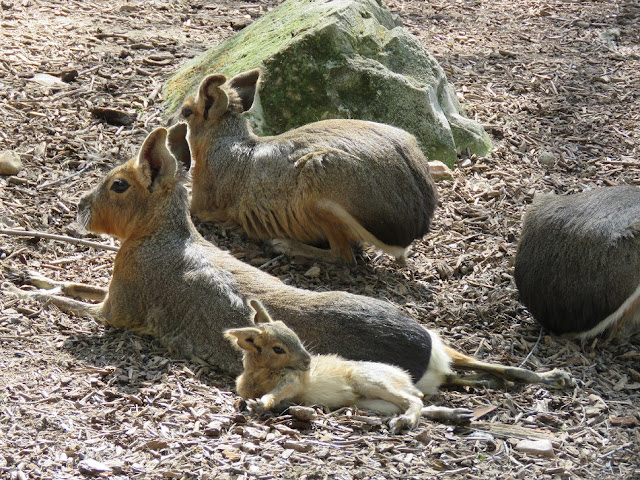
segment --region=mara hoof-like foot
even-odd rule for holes
[[[255,414],[259,414],[264,413],[266,409],[265,408],[264,402],[260,399],[247,399],[246,401],[247,407],[249,411]]]
[[[427,406],[422,408],[422,416],[431,420],[442,422],[450,423],[458,425],[470,423],[471,419],[473,415],[473,411],[465,408],[456,408],[433,406]]]
[[[400,415],[393,418],[389,421],[389,425],[390,429],[393,434],[397,434],[405,430],[411,430],[415,428],[418,424],[419,418],[413,419],[408,415]]]
[[[576,383],[575,379],[567,371],[559,369],[554,369],[554,370],[547,372],[539,374],[541,378],[541,383],[548,387],[552,389],[562,389],[574,387]]]
[[[316,247],[292,240],[288,239],[276,238],[277,239],[272,239],[267,242],[276,253],[288,256],[298,256],[314,260],[319,260],[331,263],[348,263],[355,264],[355,258],[351,252],[351,261],[346,261],[331,250]]]

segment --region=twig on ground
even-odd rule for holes
[[[525,358],[520,364],[519,367],[523,367],[532,355],[541,341],[543,333],[544,328],[540,328],[540,331],[539,336],[536,342],[531,350]]]
[[[113,251],[118,251],[119,247],[113,246],[72,237],[52,234],[34,231],[25,231],[6,229],[0,229],[0,234],[15,236],[22,236],[36,238],[42,238],[86,246],[98,249]]]

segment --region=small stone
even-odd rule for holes
[[[320,267],[313,265],[304,275],[307,277],[312,278],[316,278],[320,275],[321,271]]]
[[[111,125],[120,126],[127,126],[132,124],[135,119],[135,115],[130,115],[120,110],[116,109],[100,107],[95,107],[90,110],[92,116],[107,123]]]
[[[45,87],[51,90],[59,90],[68,87],[66,83],[56,76],[48,74],[39,73],[34,75],[30,80],[33,81],[44,87]]]
[[[441,261],[436,263],[435,267],[441,279],[445,280],[451,277],[454,273],[454,269],[444,261]]]
[[[260,450],[260,447],[256,444],[251,442],[247,442],[242,444],[240,448],[243,452],[248,454],[253,455],[257,454]]]
[[[5,151],[0,154],[0,175],[15,175],[21,171],[22,167],[22,162],[20,156],[16,153],[12,151]]]
[[[473,162],[469,159],[465,159],[460,165],[461,168],[467,168],[471,166],[472,166]]]
[[[90,458],[87,458],[78,463],[78,470],[82,473],[86,475],[99,475],[111,472],[112,468],[107,465],[106,464]]]
[[[298,420],[305,421],[311,421],[315,419],[317,415],[315,409],[309,407],[299,406],[291,406],[288,411],[292,416]]]
[[[553,167],[556,163],[556,156],[552,153],[548,151],[541,151],[538,157],[538,162],[542,165],[546,167]]]
[[[549,413],[541,413],[536,416],[536,420],[541,423],[559,428],[562,427],[563,423],[561,419]]]
[[[221,422],[215,421],[206,425],[205,429],[204,430],[204,434],[209,437],[220,437],[223,431],[223,426]]]
[[[453,174],[451,170],[447,165],[440,161],[429,161],[428,164],[430,173],[432,177],[435,181],[451,179],[453,178]]]
[[[553,450],[553,446],[551,440],[521,440],[515,447],[517,451],[529,454],[534,455],[552,458],[556,456]]]

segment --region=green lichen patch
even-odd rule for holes
[[[460,151],[467,150],[480,155],[488,154],[491,146],[489,138],[480,125],[464,116],[442,69],[416,38],[400,26],[396,17],[378,0],[288,0],[232,38],[189,62],[168,80],[164,91],[169,115],[177,110],[186,95],[195,90],[201,79],[209,73],[223,73],[230,76],[258,66],[263,66],[263,75],[256,103],[249,115],[259,134],[276,134],[304,124],[328,118],[357,118],[391,124],[403,128],[415,135],[422,149],[429,158],[440,160],[451,166]]]

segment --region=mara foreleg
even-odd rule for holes
[[[89,300],[103,302],[107,296],[108,289],[101,287],[78,283],[57,281],[42,276],[34,272],[9,272],[9,277],[22,284],[30,284],[39,290],[23,290],[10,283],[3,284],[3,290],[21,299],[34,299],[42,303],[51,303],[63,311],[78,316],[93,318],[103,323],[102,310],[102,303],[88,303],[76,299]]]
[[[37,273],[32,271],[19,271],[13,270],[9,272],[9,277],[14,283],[31,285],[42,290],[52,290],[67,296],[83,300],[88,300],[100,302],[104,301],[108,292],[108,288],[79,283],[52,280]],[[43,294],[47,292],[39,292]]]

